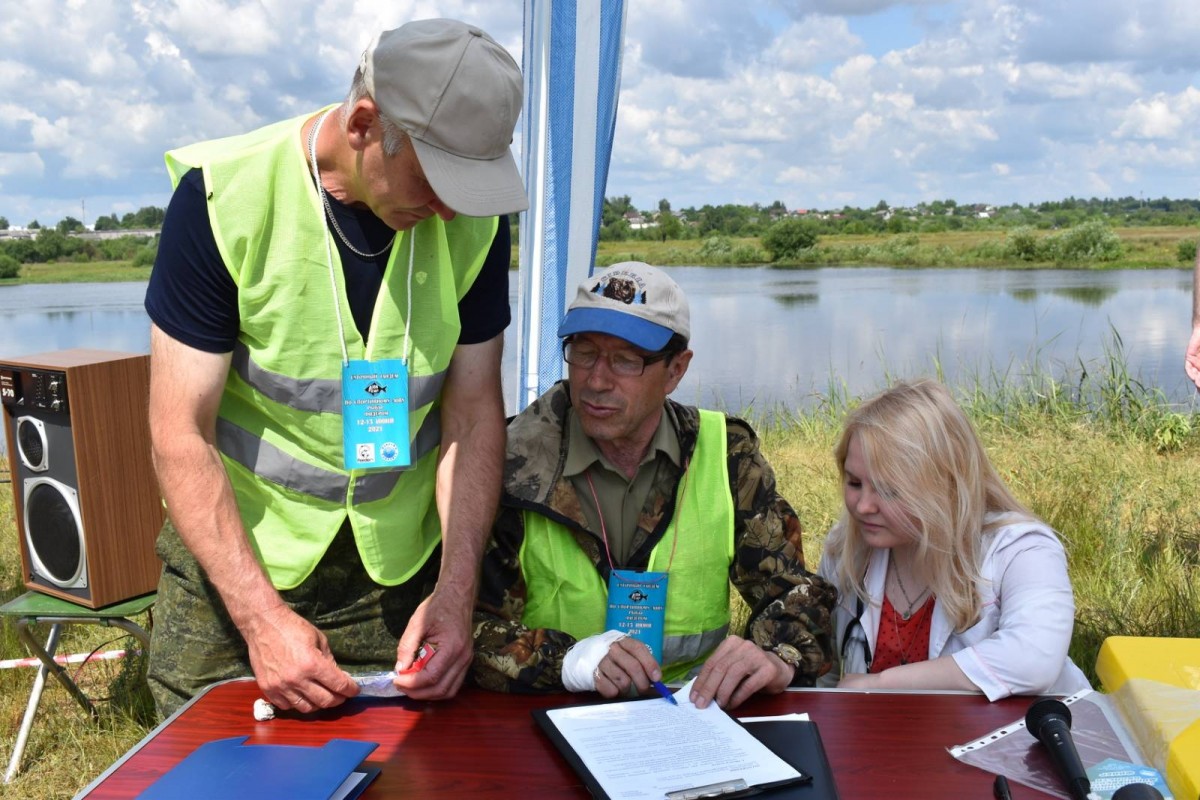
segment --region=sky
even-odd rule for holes
[[[662,198],[676,208],[782,201],[790,209],[899,206],[952,198],[960,203],[1024,204],[1075,197],[1200,198],[1200,4],[1194,0],[908,0],[629,0],[617,124],[606,196],[629,196],[638,209],[657,209]],[[341,100],[363,49],[375,32],[421,18],[444,16],[467,20],[489,32],[521,62],[523,0],[0,0],[0,214],[14,226],[53,224],[69,215],[91,225],[97,216],[168,204],[170,189],[161,154],[181,144],[245,131]]]

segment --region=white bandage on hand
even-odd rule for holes
[[[562,682],[565,689],[572,692],[595,691],[595,673],[613,643],[628,637],[620,631],[610,630],[578,641],[565,655],[562,667]]]

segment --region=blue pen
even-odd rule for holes
[[[654,689],[664,698],[674,705],[678,705],[677,701],[670,690],[661,681],[652,681],[651,683]]]

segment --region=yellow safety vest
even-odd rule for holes
[[[734,557],[734,510],[727,467],[725,418],[723,413],[701,410],[697,446],[677,491],[675,514],[662,538],[650,554],[649,571],[669,572],[663,650],[664,681],[682,680],[727,636],[730,620],[728,573]],[[521,622],[528,628],[562,630],[579,640],[604,631],[609,589],[597,569],[578,544],[570,529],[535,512],[524,512],[525,535],[520,550],[520,562],[527,589],[526,606]]]
[[[174,185],[190,168],[202,169],[211,225],[222,258],[238,288],[241,327],[219,411],[217,441],[250,539],[273,584],[281,590],[296,587],[311,573],[348,515],[363,562],[372,579],[383,585],[401,584],[419,569],[440,541],[440,524],[434,500],[435,472],[440,442],[440,392],[461,329],[457,305],[479,273],[496,232],[497,218],[458,217],[447,223],[434,216],[399,236],[392,249],[365,344],[352,319],[339,255],[332,241],[300,139],[306,115],[239,136],[196,144],[165,154]],[[408,358],[412,466],[406,469],[346,470],[343,465],[341,389],[342,337],[350,359]],[[410,341],[405,355],[405,322],[410,282],[413,289]],[[329,246],[334,263],[332,283],[325,248]],[[415,239],[415,249],[409,281],[409,249]]]

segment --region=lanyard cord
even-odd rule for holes
[[[355,249],[342,233],[334,216],[321,181],[317,160],[316,145],[321,126],[333,109],[329,109],[320,115],[310,131],[308,142],[308,147],[313,176],[322,205],[322,225],[326,218],[325,212],[328,211],[328,218],[333,224],[343,242],[354,252],[362,256],[368,256]],[[344,332],[344,322],[342,317],[332,251],[332,243],[329,236],[328,226],[325,226],[326,235],[325,239],[327,262],[339,331],[343,367],[349,362]],[[401,361],[407,365],[411,331],[413,266],[415,253],[415,231],[409,231],[409,255],[406,279],[407,309],[405,320],[405,337]],[[374,255],[381,255],[387,248]]]
[[[669,573],[675,555],[678,539],[679,517],[687,485],[689,461],[684,463],[682,481],[676,505],[676,514],[673,527],[674,531],[671,552],[666,571]],[[585,470],[584,475],[590,489],[600,523],[602,538],[611,569],[615,571],[616,565],[612,555],[607,536],[605,523],[602,511],[590,472]]]

